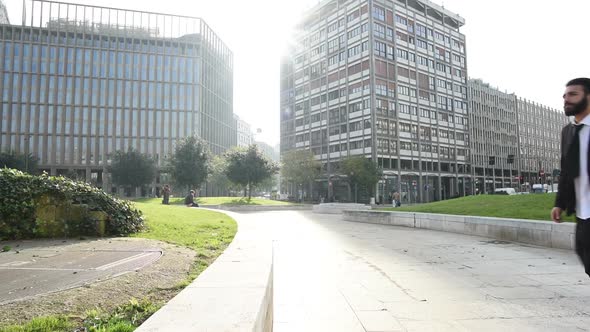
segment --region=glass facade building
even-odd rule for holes
[[[233,124],[233,55],[203,20],[198,18],[35,0],[27,10],[28,15],[23,26],[0,25],[0,62],[2,101],[0,105],[0,149],[33,154],[39,158],[39,166],[52,174],[63,174],[72,170],[101,187],[109,182],[103,175],[111,152],[132,148],[152,156],[161,167],[179,139],[194,134],[206,140],[214,154],[219,154],[235,144],[235,130]]]

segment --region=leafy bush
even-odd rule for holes
[[[83,205],[90,211],[101,211],[107,215],[105,233],[111,235],[123,235],[140,231],[144,228],[144,220],[140,211],[136,209],[129,201],[119,200],[107,194],[103,191],[88,184],[61,177],[55,177],[44,174],[37,176],[30,175],[17,170],[4,168],[0,170],[0,238],[28,238],[43,235],[38,233],[39,229],[36,214],[37,208],[43,199],[64,204],[68,206]],[[73,233],[88,234],[96,222],[87,214],[81,216],[84,220]]]

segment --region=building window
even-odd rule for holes
[[[385,30],[386,32],[385,26],[376,23],[375,25],[375,29],[374,33],[376,37],[380,38],[385,39]]]
[[[373,9],[373,17],[379,20],[384,21],[385,19],[385,10],[382,8],[378,6],[374,6]]]
[[[376,41],[375,42],[375,48],[374,46],[375,51],[375,55],[386,58],[386,44],[382,42]]]

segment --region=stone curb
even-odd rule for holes
[[[299,210],[311,210],[313,205],[201,205],[201,207],[205,208],[223,210],[227,211],[242,212],[253,212],[276,211]]]
[[[376,211],[361,211],[345,210],[342,218],[347,221],[370,223],[428,229],[447,232],[487,237],[501,240],[510,241],[562,249],[575,249],[575,223],[556,223],[548,221],[537,221],[518,219],[497,218],[459,215],[452,215],[410,212]]]
[[[321,203],[313,206],[312,211],[319,214],[342,214],[346,210],[371,210],[371,206],[363,204],[357,203]]]
[[[250,331],[263,332],[272,331],[273,317],[273,282],[272,243],[271,239],[261,239],[256,226],[250,223],[240,222],[240,215],[230,212],[222,212],[235,219],[238,224],[238,231],[233,241],[219,257],[188,286],[154,314],[135,331],[139,332],[158,331]]]

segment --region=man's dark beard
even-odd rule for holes
[[[574,116],[585,111],[587,109],[588,105],[588,100],[587,98],[588,94],[585,94],[581,101],[575,104],[569,104],[566,106],[571,106],[570,110],[564,107],[565,115],[568,116]]]

